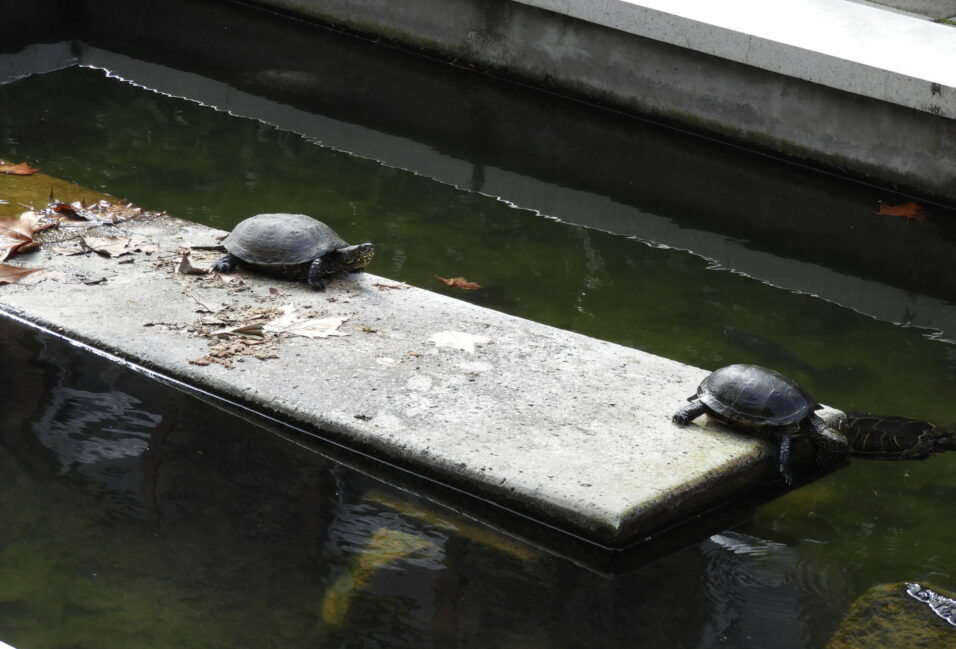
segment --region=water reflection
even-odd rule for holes
[[[210,647],[301,645],[364,647],[518,647],[552,648],[660,646],[695,649],[713,646],[822,648],[852,600],[874,583],[926,578],[945,587],[953,579],[944,503],[952,502],[944,455],[921,463],[866,463],[851,465],[849,483],[836,474],[764,506],[746,529],[729,530],[625,574],[602,575],[553,556],[389,486],[60,341],[5,321],[0,322],[0,370],[14,379],[0,395],[0,464],[5,486],[0,492],[0,638],[22,647],[190,646],[198,636]],[[853,509],[838,493],[850,483],[855,486]]]

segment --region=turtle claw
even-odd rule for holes
[[[690,403],[680,408],[672,417],[672,422],[680,426],[687,425],[690,421],[707,412],[707,407],[695,398]]]
[[[231,254],[226,254],[211,265],[211,270],[214,272],[227,274],[234,272],[239,261],[238,258]]]

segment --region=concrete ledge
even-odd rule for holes
[[[704,371],[634,350],[508,316],[367,274],[335,281],[327,293],[315,293],[302,285],[252,275],[242,284],[224,284],[219,279],[173,274],[179,248],[189,241],[209,241],[211,230],[165,219],[123,226],[126,233],[146,238],[160,249],[152,256],[136,253],[131,264],[96,256],[61,256],[46,249],[14,260],[66,274],[31,286],[9,285],[0,289],[0,309],[141,365],[322,433],[334,441],[365,451],[406,469],[432,477],[599,544],[618,547],[648,537],[777,479],[774,447],[767,443],[703,421],[682,429],[671,424],[670,415],[696,387]],[[279,342],[273,359],[234,361],[234,368],[191,363],[209,353],[209,339],[190,333],[190,325],[217,317],[213,311],[288,305],[347,319],[340,329],[345,336],[314,340],[295,336]],[[88,286],[82,280],[105,278],[106,282]]]
[[[840,0],[780,0],[770,3],[759,0],[722,0],[715,2],[692,0],[514,0],[519,2],[618,30],[845,91],[950,118],[956,117],[956,32],[948,26],[874,7]]]

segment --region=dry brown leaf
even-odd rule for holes
[[[39,268],[26,268],[0,263],[0,285],[11,284],[15,283],[32,274],[43,270]]]
[[[263,324],[247,324],[233,327],[228,327],[214,331],[210,335],[217,337],[239,336],[260,339],[264,337]]]
[[[40,169],[33,168],[26,162],[15,164],[4,163],[0,164],[0,173],[14,175],[31,175],[37,173]]]
[[[921,225],[928,225],[928,221],[926,217],[925,213],[920,205],[914,202],[909,202],[897,205],[892,205],[881,202],[879,206],[879,213],[892,216],[900,216],[906,218],[908,222],[912,220]]]
[[[69,275],[63,271],[47,270],[39,269],[40,272],[33,273],[20,280],[20,283],[26,285],[34,285],[46,280],[55,281],[63,281],[68,279]]]
[[[38,226],[39,216],[34,212],[28,211],[15,218],[6,218],[0,219],[0,262],[16,253],[24,252],[35,248],[40,244],[33,239],[33,233],[46,228]]]
[[[436,275],[436,279],[451,287],[466,290],[473,290],[481,288],[478,283],[468,281],[463,277],[444,278]]]
[[[130,238],[126,237],[117,237],[84,237],[83,242],[90,250],[102,256],[109,257],[116,257],[132,253],[128,248]]]
[[[180,261],[176,269],[176,272],[181,274],[196,275],[205,275],[209,270],[194,265],[191,261],[189,251],[184,251]]]
[[[333,336],[347,336],[349,333],[337,331],[339,327],[348,320],[348,316],[330,317],[308,317],[300,315],[295,307],[287,304],[283,315],[266,323],[263,330],[279,333],[284,333],[312,338],[325,338]]]
[[[158,251],[158,246],[150,240],[143,237],[134,237],[131,239],[130,248],[136,252],[141,252],[147,255],[150,255]]]

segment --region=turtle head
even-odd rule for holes
[[[360,270],[369,264],[374,256],[375,252],[374,244],[369,242],[347,246],[337,250],[341,256],[342,265],[344,270],[349,271]]]

